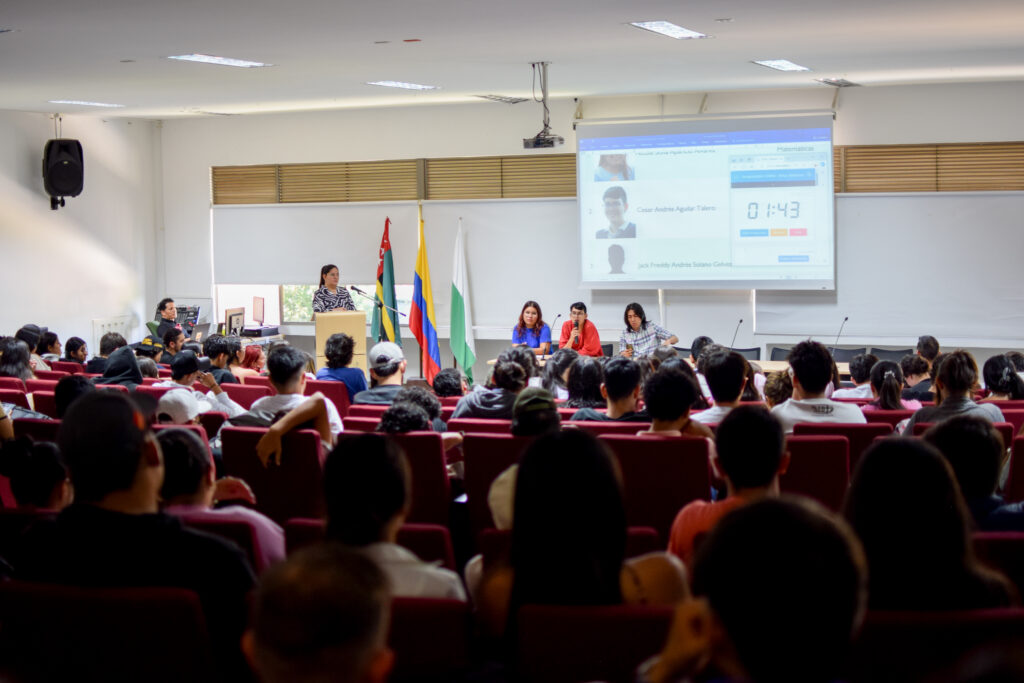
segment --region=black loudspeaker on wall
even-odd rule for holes
[[[76,139],[51,139],[45,144],[42,167],[45,191],[51,196],[51,208],[56,209],[58,205],[64,206],[64,197],[78,196],[82,191],[84,183],[84,166],[82,144]]]

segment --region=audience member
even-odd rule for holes
[[[493,373],[492,379],[495,386],[491,389],[477,389],[468,393],[457,403],[452,418],[471,417],[503,419],[511,419],[516,395],[527,386],[528,373],[521,364],[514,361],[512,352],[516,347],[505,349],[498,357]]]
[[[792,379],[788,372],[784,370],[770,373],[766,378],[764,390],[766,406],[770,409],[787,401],[792,397],[793,392]]]
[[[423,408],[415,403],[402,401],[394,401],[381,416],[375,431],[385,433],[406,433],[416,431],[432,431],[432,426],[429,416]]]
[[[101,337],[99,345],[99,351],[98,355],[89,361],[86,366],[87,373],[92,374],[103,374],[106,368],[109,358],[117,349],[127,346],[127,342],[121,334],[114,332],[108,332]]]
[[[772,412],[781,422],[786,433],[792,433],[795,423],[806,422],[865,423],[866,419],[858,406],[833,401],[825,397],[825,390],[832,378],[833,359],[827,348],[819,342],[803,341],[796,345],[788,355],[789,371],[793,386],[792,398],[772,408]]]
[[[0,402],[0,446],[9,441],[15,438],[13,427],[13,417],[11,413],[13,409]]]
[[[479,590],[478,610],[486,627],[494,634],[505,632],[514,638],[517,609],[524,604],[598,605],[617,604],[674,604],[686,593],[685,570],[677,558],[660,552],[625,560],[626,521],[620,481],[614,459],[607,447],[593,436],[580,430],[568,430],[540,436],[527,448],[521,460],[516,483],[510,563],[488,571]]]
[[[179,329],[173,328],[167,330],[161,337],[164,349],[164,354],[162,362],[169,365],[175,355],[181,351],[186,340],[186,335]]]
[[[703,364],[705,377],[715,404],[711,408],[694,414],[692,419],[703,424],[718,424],[734,408],[739,405],[747,382],[748,363],[742,355],[734,351],[722,350],[711,354]]]
[[[138,359],[139,358],[150,358],[154,360],[154,363],[163,363],[163,344],[160,338],[153,335],[150,335],[143,338],[141,341],[131,345]]]
[[[658,370],[672,370],[680,372],[696,386],[699,388],[696,397],[690,407],[691,410],[705,410],[709,408],[711,395],[704,377],[698,374],[696,370],[685,360],[678,356],[665,359],[658,367]],[[644,378],[644,384],[653,375],[655,371],[653,371]],[[704,391],[708,392],[705,397]]]
[[[25,437],[2,444],[0,451],[0,474],[8,478],[11,491],[19,508],[53,510],[61,510],[71,504],[73,497],[73,489],[57,445],[51,442],[33,442]]]
[[[316,374],[316,379],[343,382],[345,385],[350,403],[354,400],[355,395],[367,390],[366,376],[362,370],[358,368],[349,367],[353,357],[355,343],[352,337],[343,333],[336,333],[329,337],[325,345],[325,354],[327,361],[327,367],[319,370]]]
[[[440,371],[434,378],[432,385],[435,394],[439,397],[461,396],[466,393],[466,384],[465,379],[457,368],[447,368]]]
[[[176,390],[166,392],[161,395],[157,403],[156,414],[156,423],[163,424],[181,425],[190,424],[198,424],[200,414],[209,411],[211,407],[209,402],[196,398],[191,391]]]
[[[695,338],[691,343],[689,360],[691,364],[695,365],[701,352],[706,345],[714,343],[711,337],[701,335]]]
[[[97,389],[92,381],[80,374],[63,377],[59,380],[54,390],[56,417],[62,420],[71,404],[81,396]]]
[[[15,334],[15,339],[22,341],[28,346],[30,353],[30,365],[33,370],[51,371],[51,369],[47,362],[43,360],[37,351],[40,341],[49,329],[33,324],[26,324],[19,329]]]
[[[713,438],[713,432],[706,426],[692,420],[689,415],[690,407],[699,394],[696,383],[682,372],[664,362],[661,367],[647,379],[643,389],[645,408],[651,419],[652,424],[649,430],[638,432],[639,435],[665,436],[689,436]]]
[[[135,354],[129,346],[123,346],[112,353],[107,360],[106,367],[101,377],[95,379],[95,384],[100,385],[122,385],[133,391],[138,385],[142,384],[142,375]]]
[[[916,349],[916,353],[927,361],[931,366],[940,352],[940,346],[938,341],[935,337],[928,335],[921,335],[918,340]]]
[[[466,600],[465,591],[458,574],[423,562],[412,553],[396,543],[397,534],[410,509],[410,474],[405,455],[397,444],[379,436],[367,434],[347,439],[329,454],[325,465],[324,482],[327,510],[327,538],[360,549],[378,564],[390,578],[393,595],[407,597],[427,597]],[[401,404],[406,407],[422,411],[417,405]]]
[[[243,522],[252,527],[254,534],[255,569],[260,573],[285,558],[285,541],[283,529],[273,521],[255,510],[239,505],[213,508],[217,501],[239,498],[254,502],[254,498],[246,483],[229,476],[217,481],[207,445],[194,432],[184,429],[163,429],[156,436],[162,450],[164,461],[164,478],[160,493],[164,512],[183,518],[187,525],[190,521]],[[171,394],[188,395],[183,392],[167,392]]]
[[[242,665],[238,645],[243,630],[247,594],[254,584],[254,576],[242,552],[235,546],[211,535],[184,528],[177,519],[157,512],[164,471],[160,447],[142,415],[136,411],[128,397],[116,392],[93,392],[79,398],[68,410],[59,433],[59,446],[71,476],[76,501],[50,523],[38,522],[23,536],[20,548],[11,558],[18,579],[83,586],[174,586],[196,591],[204,610],[216,653],[221,656],[222,676],[231,679]],[[130,349],[121,349],[133,360]]]
[[[212,335],[203,342],[203,354],[209,359],[211,367],[209,371],[217,382],[219,384],[239,382],[227,367],[229,358],[233,352],[232,345],[228,338],[221,335]]]
[[[40,357],[43,362],[48,364],[57,361],[61,360],[61,345],[57,334],[51,331],[46,331],[40,337],[34,353]]]
[[[880,361],[876,355],[864,353],[855,355],[850,361],[849,366],[851,378],[855,386],[854,388],[839,388],[838,383],[830,398],[872,398],[871,383],[871,370]]]
[[[181,326],[176,322],[177,316],[177,311],[174,300],[169,298],[164,298],[158,303],[156,311],[156,316],[159,322],[155,335],[162,339],[167,332],[172,329],[181,329]]]
[[[937,448],[951,466],[975,525],[981,531],[1024,531],[1024,503],[1006,503],[996,492],[1000,472],[1006,458],[1006,449],[1001,435],[989,422],[979,417],[961,416],[948,419],[928,429],[923,436],[924,440]]]
[[[902,398],[909,400],[930,401],[934,398],[932,390],[932,380],[929,375],[930,365],[924,358],[916,354],[908,354],[900,359],[899,364],[904,377],[906,387],[902,393]]]
[[[244,347],[244,355],[241,364],[241,368],[251,370],[258,376],[263,372],[266,361],[266,357],[263,346],[260,344],[252,343]]]
[[[157,365],[151,357],[137,357],[137,361],[142,378],[150,378],[154,379],[159,378],[159,370]]]
[[[1012,361],[1005,355],[1000,354],[987,359],[983,367],[983,377],[986,387],[990,392],[985,401],[1024,400],[1024,382],[1018,374]]]
[[[604,380],[602,362],[596,359],[586,356],[580,356],[569,368],[567,378],[568,399],[565,403],[565,407],[578,409],[604,407],[606,402],[600,390]]]
[[[249,630],[245,633],[242,646],[253,668],[263,683],[323,683],[327,681],[347,681],[363,683],[384,683],[391,669],[395,655],[386,646],[391,602],[387,577],[375,563],[360,553],[333,543],[304,548],[266,573],[255,596]]]
[[[24,341],[11,337],[5,337],[0,342],[0,377],[14,377],[23,381],[33,379],[34,375],[30,364],[31,354],[29,347]]]
[[[85,341],[79,337],[74,336],[67,339],[64,346],[65,356],[63,360],[69,362],[74,362],[85,365],[88,353],[87,345]]]
[[[936,423],[957,415],[975,415],[993,422],[1003,422],[1003,415],[996,403],[975,403],[971,397],[978,380],[978,369],[973,357],[969,352],[959,349],[937,359],[933,367],[938,369],[934,382],[937,396],[936,405],[922,408],[915,412],[907,426],[908,433],[913,435],[913,426],[918,423]]]
[[[722,519],[696,554],[692,576],[693,597],[679,603],[666,645],[660,655],[645,662],[638,671],[637,682],[666,683],[679,680],[782,681],[789,683],[826,683],[842,679],[852,640],[864,615],[866,574],[863,550],[847,526],[810,500],[790,498],[760,500],[734,511]]]
[[[785,472],[789,464],[789,455],[785,451],[783,431],[780,423],[763,406],[740,406],[730,411],[721,422],[716,433],[716,453],[712,455],[711,464],[717,476],[726,482],[727,498],[713,502],[696,500],[683,507],[676,517],[671,528],[668,551],[680,557],[690,567],[695,548],[727,512],[764,496],[777,496],[779,492],[779,476]]]
[[[230,419],[246,412],[245,408],[229,397],[212,375],[201,371],[200,361],[192,351],[183,350],[175,355],[171,363],[172,378],[156,383],[155,387],[166,387],[178,390],[185,390],[193,394],[197,403],[197,408],[200,413],[219,411],[226,413]],[[207,393],[195,390],[193,386],[197,381],[208,389]]]
[[[1004,577],[981,566],[974,557],[969,534],[969,515],[949,464],[934,447],[919,439],[894,438],[876,441],[865,451],[853,476],[845,505],[845,515],[864,545],[869,567],[869,604],[872,609],[891,610],[950,610],[1009,606],[1012,601],[1012,589]]]
[[[429,429],[440,433],[447,432],[447,424],[441,419],[442,407],[440,402],[435,395],[422,387],[405,385],[395,395],[395,402],[409,402],[417,405],[423,409],[428,416],[430,423]]]
[[[197,341],[189,339],[181,346],[182,350],[187,350],[195,353],[197,357],[204,357],[203,352],[203,348],[201,344]]]
[[[747,380],[745,384],[740,398],[741,402],[764,402],[764,388],[766,381],[766,376],[760,365],[755,362],[747,359],[745,376]]]
[[[645,411],[637,412],[641,383],[642,372],[640,364],[632,359],[617,357],[609,360],[604,366],[604,381],[601,387],[601,394],[606,402],[606,412],[601,412],[593,408],[582,408],[572,415],[571,421],[604,421],[649,422],[650,418]]]
[[[368,358],[369,369],[372,382],[372,388],[358,392],[352,398],[353,404],[367,404],[386,405],[392,403],[395,396],[402,386],[407,365],[401,347],[392,342],[379,342],[371,348]]]
[[[564,401],[569,398],[567,383],[568,371],[580,356],[577,352],[572,349],[563,348],[555,351],[546,361],[542,372],[541,387],[547,390],[559,401]]]
[[[892,361],[880,361],[873,366],[870,375],[870,385],[874,401],[861,407],[866,412],[879,409],[886,410],[917,410],[921,408],[921,403],[916,400],[902,398],[904,383],[904,377],[899,365]]]
[[[1019,376],[1024,380],[1024,353],[1017,351],[1010,351],[1006,353],[1006,355],[1013,365]]]

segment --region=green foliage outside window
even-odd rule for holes
[[[318,289],[318,285],[283,285],[281,289],[282,317],[284,323],[303,322],[310,322],[313,316],[312,305],[313,296]]]

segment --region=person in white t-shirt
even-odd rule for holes
[[[772,413],[780,420],[786,433],[791,433],[795,424],[803,422],[826,423],[866,423],[866,417],[857,405],[838,402],[825,398],[825,390],[831,380],[832,372],[832,358],[827,348],[818,342],[802,341],[794,347],[788,357],[789,371],[793,384],[793,397],[772,409]]]
[[[705,424],[718,424],[735,407],[739,405],[747,380],[748,363],[742,355],[734,351],[723,350],[712,353],[705,363],[705,375],[710,390],[715,402],[711,408],[692,414],[692,420]]]
[[[851,388],[836,389],[832,394],[831,398],[864,398],[869,399],[874,398],[871,389],[870,374],[873,367],[880,360],[874,354],[856,354],[849,363],[850,374],[855,387]]]

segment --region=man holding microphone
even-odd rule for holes
[[[560,336],[559,348],[571,348],[582,355],[597,357],[603,356],[599,335],[595,325],[587,319],[587,306],[582,302],[574,302],[570,308],[570,319],[563,323]]]

